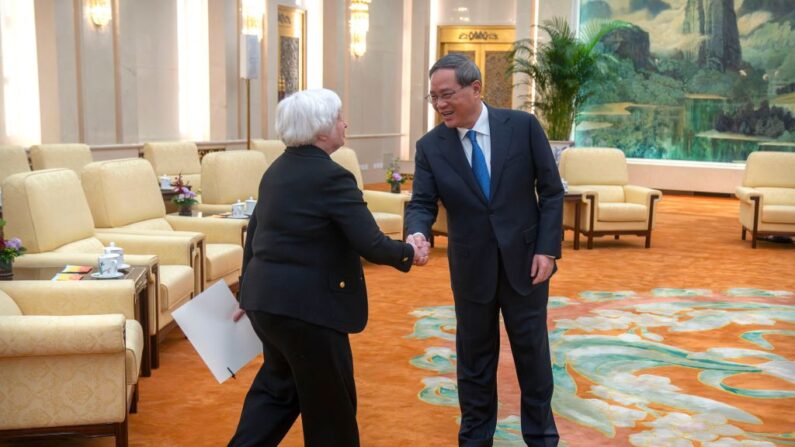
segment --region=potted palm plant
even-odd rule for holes
[[[527,77],[516,85],[535,85],[536,95],[534,101],[531,95],[523,95],[524,102],[520,107],[525,110],[535,109],[550,140],[569,140],[578,108],[587,100],[594,90],[596,81],[606,74],[610,63],[615,60],[613,56],[597,47],[600,40],[611,31],[632,25],[622,21],[591,22],[584,27],[580,36],[576,35],[565,19],[557,17],[544,22],[538,27],[548,35],[548,40],[539,42],[535,50],[532,39],[523,39],[514,43],[510,56],[510,73],[523,74]]]

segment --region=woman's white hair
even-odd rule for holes
[[[295,146],[313,144],[319,134],[325,134],[331,132],[336,123],[341,111],[341,101],[337,94],[330,90],[321,88],[295,92],[281,101],[276,108],[276,116],[275,127],[278,137],[288,146]]]

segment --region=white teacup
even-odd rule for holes
[[[119,258],[119,254],[102,254],[98,259],[99,274],[102,276],[112,276],[118,273]]]
[[[257,201],[252,198],[254,197],[250,197],[249,199],[245,201],[245,212],[250,215],[252,214],[256,205]]]
[[[118,266],[124,265],[124,252],[123,248],[115,246],[115,242],[111,242],[109,246],[104,248],[104,254],[118,254]]]
[[[245,204],[239,201],[238,202],[232,205],[232,216],[236,217],[240,217],[244,216],[244,214]]]
[[[163,189],[167,189],[171,188],[171,180],[169,176],[163,176],[159,177],[160,184],[160,188]]]

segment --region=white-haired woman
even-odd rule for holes
[[[263,344],[265,360],[245,399],[239,424],[229,446],[276,446],[301,414],[305,446],[359,446],[352,356],[348,334],[363,331],[367,318],[367,302],[365,282],[360,256],[374,263],[390,265],[402,271],[408,271],[413,263],[421,264],[427,261],[428,244],[415,245],[392,240],[380,231],[365,203],[353,175],[328,156],[343,145],[346,125],[340,115],[341,101],[334,92],[323,88],[297,92],[280,102],[276,111],[276,131],[288,147],[264,174],[259,187],[259,200],[250,221],[245,247],[240,303]]]

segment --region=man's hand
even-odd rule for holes
[[[549,279],[553,271],[554,264],[555,260],[554,259],[542,254],[536,254],[533,258],[530,275],[533,279],[532,284],[535,285],[543,282]]]
[[[238,322],[245,314],[245,310],[241,309],[238,305],[238,307],[233,313],[232,318],[234,322]]]
[[[430,244],[422,233],[416,233],[407,237],[406,242],[414,247],[414,257],[413,264],[420,266],[427,264],[430,252]]]

